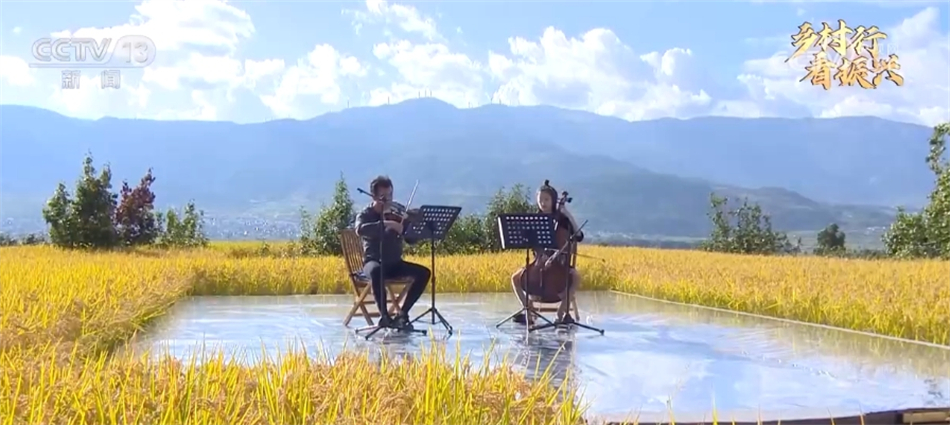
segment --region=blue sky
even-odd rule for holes
[[[425,93],[463,108],[493,101],[516,106],[542,104],[589,111],[631,120],[712,115],[742,116],[827,117],[863,114],[928,125],[950,120],[950,46],[947,2],[688,2],[303,2],[219,2],[197,0],[128,2],[2,2],[0,24],[0,103],[34,105],[81,118],[116,117],[219,120],[245,122],[284,118],[304,119],[329,111],[398,101]],[[835,23],[844,18],[851,27],[876,25],[889,35],[885,49],[900,56],[904,87],[886,86],[874,90],[835,86],[829,92],[799,81],[808,58],[783,63],[792,49],[789,37],[803,21]],[[61,89],[61,70],[28,68],[34,39],[63,35],[64,30],[78,36],[106,37],[140,33],[156,41],[157,60],[146,69],[123,70],[120,89],[101,89],[97,70],[84,70],[80,89]]]

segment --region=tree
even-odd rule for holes
[[[344,177],[341,173],[340,179],[336,182],[332,203],[328,206],[323,206],[320,212],[312,223],[312,232],[305,231],[301,238],[301,243],[305,251],[320,255],[342,255],[342,248],[339,236],[340,231],[352,225],[355,219],[354,202],[351,197]]]
[[[168,248],[195,248],[207,246],[209,241],[204,232],[204,212],[197,209],[193,202],[188,202],[180,216],[172,207],[163,215],[158,213],[156,217],[159,227],[165,227],[159,237],[158,244],[163,247]]]
[[[72,201],[65,185],[61,181],[58,185],[52,196],[44,207],[42,213],[43,217],[49,228],[49,236],[52,243],[57,246],[65,248],[73,248],[77,246],[78,242],[71,230],[75,228],[73,221],[75,217],[72,212]]]
[[[708,251],[748,254],[768,255],[783,253],[794,253],[800,251],[800,241],[795,245],[790,243],[785,233],[773,230],[770,216],[762,212],[761,207],[757,204],[750,204],[746,198],[737,209],[728,210],[728,198],[718,196],[713,193],[710,197],[710,211],[708,215],[712,221],[713,227],[709,238],[700,245],[701,249]]]
[[[120,241],[128,246],[150,245],[156,240],[160,233],[160,229],[154,211],[154,204],[155,196],[150,187],[155,180],[150,168],[133,190],[125,180],[120,193],[120,200],[115,213],[115,220]]]
[[[936,126],[929,141],[929,152],[925,159],[935,178],[935,187],[928,197],[929,203],[919,213],[909,213],[899,207],[895,220],[882,238],[889,255],[901,258],[939,258],[950,259],[950,162],[946,157],[946,136],[950,134],[950,123],[944,123]]]
[[[475,254],[483,251],[485,244],[488,239],[484,234],[483,218],[477,214],[468,214],[457,218],[455,222],[449,230],[442,241],[436,243],[436,252],[443,255],[464,254]],[[421,241],[420,243],[406,247],[405,253],[413,255],[427,255],[430,251],[430,241]]]
[[[110,248],[116,245],[118,238],[113,219],[117,203],[115,194],[111,192],[111,168],[106,164],[97,176],[91,153],[87,153],[84,159],[82,174],[76,184],[75,195],[72,199],[61,182],[43,210],[44,219],[50,228],[50,237],[54,244],[68,248]]]
[[[710,193],[710,210],[707,214],[711,221],[713,227],[710,236],[707,240],[700,244],[700,248],[708,251],[717,252],[732,252],[732,227],[729,220],[729,212],[725,209],[727,198],[719,197],[714,193]]]
[[[2,232],[0,232],[0,246],[14,246],[18,245],[18,242],[16,238]]]
[[[814,252],[818,255],[840,255],[846,251],[846,234],[840,230],[837,223],[832,223],[818,233],[817,238],[817,246]]]
[[[527,188],[521,184],[517,184],[508,191],[505,191],[503,187],[498,190],[488,203],[485,215],[482,222],[483,230],[483,249],[492,252],[501,250],[500,237],[497,221],[497,217],[501,214],[510,213],[531,213],[536,211],[537,207],[530,197]]]
[[[438,244],[437,249],[448,254],[474,254],[482,251],[489,237],[484,232],[483,218],[476,214],[469,214],[464,216],[459,217],[450,229],[443,241]]]

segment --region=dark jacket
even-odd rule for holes
[[[369,205],[358,214],[355,224],[356,232],[361,238],[364,251],[364,262],[373,261],[382,261],[384,265],[402,260],[404,235],[385,229],[383,216],[377,212]],[[409,224],[405,222],[403,232],[408,229]],[[380,237],[382,237],[382,252],[380,244]],[[411,244],[416,241],[406,241]]]

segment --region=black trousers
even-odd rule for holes
[[[400,260],[396,262],[387,262],[382,265],[377,261],[365,261],[363,273],[371,278],[373,292],[376,304],[381,314],[388,317],[387,301],[387,290],[383,283],[385,279],[402,278],[411,278],[413,282],[408,289],[402,304],[402,313],[407,315],[413,306],[419,299],[424,292],[431,277],[431,270],[425,266]]]

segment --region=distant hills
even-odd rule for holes
[[[254,215],[264,217],[296,211],[301,205],[312,210],[328,199],[334,183],[343,172],[359,204],[367,199],[354,191],[379,173],[391,175],[397,185],[397,198],[407,196],[415,180],[420,181],[415,203],[461,204],[467,213],[480,210],[495,191],[521,182],[533,189],[545,179],[574,197],[573,208],[592,231],[674,237],[698,237],[708,234],[707,201],[712,190],[731,197],[747,196],[773,215],[775,226],[787,230],[816,230],[834,221],[849,230],[888,225],[895,205],[922,205],[933,183],[923,161],[931,129],[873,118],[783,119],[705,118],[635,122],[549,107],[509,107],[494,105],[462,110],[433,99],[418,99],[394,105],[349,109],[303,121],[283,120],[243,125],[225,122],[163,121],[105,118],[93,121],[68,118],[47,110],[11,105],[0,106],[0,194],[0,213],[5,217],[38,217],[41,206],[60,180],[72,185],[80,170],[82,154],[91,150],[98,164],[111,163],[118,187],[124,178],[134,183],[151,166],[158,178],[155,186],[159,204],[180,204],[194,198],[199,206],[218,216]]]

